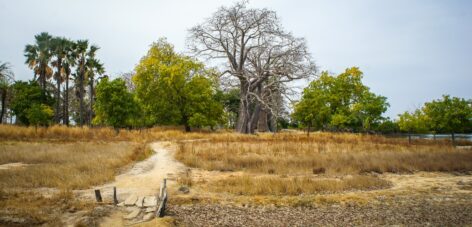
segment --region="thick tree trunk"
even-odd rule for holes
[[[255,106],[250,118],[249,124],[248,125],[249,129],[248,129],[251,134],[255,133],[255,130],[259,121],[259,117],[261,112],[263,103],[256,99],[255,102]],[[256,89],[256,96],[257,94],[260,98],[261,97],[262,89],[261,85],[259,85]]]
[[[277,120],[276,116],[273,115],[272,112],[268,112],[268,121],[269,129],[270,131],[276,133],[278,129],[277,128]]]
[[[265,132],[269,131],[268,122],[268,114],[265,108],[262,108],[259,115],[259,120],[257,128],[258,130],[258,132]]]
[[[408,135],[408,143],[411,144],[411,132],[409,132]]]
[[[254,134],[252,133],[254,133],[258,122],[261,109],[261,103],[256,101],[255,107],[251,115],[250,120],[248,124],[248,133]]]
[[[6,90],[7,88],[3,89],[1,91],[2,94],[1,95],[2,98],[1,99],[1,105],[2,105],[1,109],[0,118],[0,124],[4,123],[3,122],[3,120],[6,110],[6,102],[7,90]]]
[[[57,89],[56,90],[56,100],[55,117],[55,123],[59,124],[60,122],[60,92],[61,76],[62,60],[63,59],[59,58],[57,60],[57,71],[58,69],[56,76]]]
[[[250,133],[248,132],[248,128],[247,126],[249,122],[249,117],[250,117],[248,113],[249,111],[249,104],[246,98],[248,92],[247,88],[248,90],[247,82],[243,81],[241,81],[240,92],[240,105],[238,119],[236,126],[236,131],[240,133]]]

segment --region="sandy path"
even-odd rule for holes
[[[160,185],[164,178],[168,179],[167,183],[170,187],[175,183],[175,179],[179,173],[185,171],[185,166],[173,158],[173,153],[175,152],[175,148],[173,144],[169,142],[156,142],[149,145],[156,152],[151,157],[141,162],[137,163],[128,171],[115,177],[114,181],[105,185],[95,187],[92,189],[78,191],[79,196],[85,198],[94,199],[94,189],[100,189],[102,193],[102,197],[107,201],[111,201],[113,191],[113,187],[117,187],[117,197],[120,202],[126,199],[129,195],[134,194],[138,196],[145,196],[154,195],[159,192]]]

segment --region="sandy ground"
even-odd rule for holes
[[[176,146],[168,142],[155,142],[150,145],[156,154],[143,161],[135,164],[131,169],[126,172],[115,177],[114,181],[105,185],[99,186],[92,189],[76,191],[76,193],[84,199],[94,200],[94,190],[99,188],[105,201],[112,201],[113,186],[117,188],[117,195],[119,202],[123,201],[129,196],[133,194],[139,196],[150,196],[155,195],[159,192],[160,186],[164,178],[167,178],[167,187],[173,187],[176,183],[175,181],[178,175],[186,171],[185,166],[173,158],[173,154]],[[127,212],[125,211],[117,209],[108,216],[103,219],[100,226],[125,226],[122,216]]]
[[[97,186],[92,189],[75,191],[79,196],[85,199],[95,199],[94,190],[96,189],[100,189],[104,200],[112,201],[113,187],[117,187],[117,197],[120,202],[125,200],[129,195],[133,194],[139,196],[148,196],[155,195],[159,192],[160,186],[164,178],[168,179],[166,184],[170,187],[175,184],[176,177],[186,169],[184,165],[174,159],[173,154],[176,148],[169,142],[157,142],[150,144],[155,153],[149,158],[141,162],[136,163],[131,169],[115,177],[115,180],[105,185]]]
[[[17,162],[15,163],[9,163],[0,165],[0,170],[5,170],[19,168],[23,168],[28,166],[31,164],[26,164],[21,162]]]
[[[246,201],[241,197],[210,193],[205,190],[190,188],[191,194],[181,195],[175,191],[176,179],[178,175],[185,172],[188,168],[174,159],[175,145],[169,142],[159,142],[150,144],[156,153],[146,160],[135,164],[130,170],[117,176],[114,182],[94,188],[100,189],[105,200],[111,201],[113,187],[117,187],[118,199],[122,201],[132,194],[140,196],[156,195],[163,179],[167,177],[169,186],[174,188],[172,197],[210,197],[219,203],[188,204],[169,204],[169,215],[185,226],[296,226],[329,225],[339,226],[362,225],[472,225],[472,174],[425,172],[419,172],[411,174],[382,174],[377,176],[392,182],[393,187],[386,189],[371,191],[357,191],[326,195],[326,198],[337,198],[337,202],[331,205],[321,204],[307,207],[274,206],[269,204],[263,205],[255,204],[248,206],[234,201],[241,201],[251,203],[251,197]],[[219,179],[240,174],[239,172],[223,172],[192,169],[192,177],[195,182]],[[102,220],[100,226],[127,226],[122,218],[127,209],[115,210]],[[84,198],[94,200],[93,189],[75,192]],[[351,203],[349,199],[368,201],[364,204]],[[160,221],[156,218],[153,222]]]

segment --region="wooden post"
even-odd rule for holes
[[[113,187],[113,202],[115,206],[116,204],[117,206],[118,202],[117,196],[116,187]]]
[[[100,203],[102,202],[102,199],[101,194],[99,189],[98,189],[94,191],[96,192],[95,193],[96,201]]]
[[[161,184],[160,191],[160,192],[158,196],[158,200],[156,213],[156,217],[162,217],[165,215],[165,211],[167,199],[166,180],[165,178]]]
[[[164,217],[165,213],[167,198],[167,192],[165,191],[162,199],[159,205],[159,207],[157,211],[157,217]]]

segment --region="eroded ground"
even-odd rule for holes
[[[417,225],[452,226],[472,224],[472,172],[418,172],[406,174],[379,173],[365,173],[366,176],[377,178],[391,182],[388,188],[370,190],[350,190],[336,193],[324,192],[316,194],[284,195],[240,195],[232,193],[216,192],[212,189],[213,183],[223,180],[243,176],[258,177],[269,174],[246,173],[242,171],[210,171],[194,168],[189,168],[174,159],[173,155],[177,144],[164,142],[150,144],[156,153],[144,161],[138,162],[126,171],[116,176],[114,181],[86,190],[78,190],[55,198],[54,194],[61,193],[57,189],[43,188],[34,191],[47,197],[54,197],[55,202],[45,211],[63,213],[58,219],[48,223],[32,220],[23,223],[32,225],[73,226],[80,223],[90,226],[126,226],[132,224],[122,218],[130,212],[129,208],[109,205],[90,207],[90,211],[80,211],[76,206],[88,206],[94,202],[93,189],[100,189],[107,204],[111,202],[113,187],[117,187],[118,198],[121,202],[131,195],[143,196],[156,195],[163,178],[168,178],[169,197],[167,218],[134,224],[133,226],[171,226],[175,225],[192,226],[321,226],[330,225],[339,226],[362,225],[372,226],[385,225]],[[329,176],[313,174],[312,178],[341,180],[350,179],[350,175]],[[12,163],[0,167],[6,169],[19,169],[28,167],[18,163]],[[19,202],[29,203],[28,195],[18,191]],[[286,174],[283,178],[297,177],[297,175]],[[73,199],[80,199],[79,203],[69,203]],[[63,207],[57,207],[61,202]],[[9,211],[2,210],[3,214]],[[12,224],[16,220],[10,220]]]
[[[242,174],[237,172],[231,173],[197,170],[191,170],[196,182],[189,194],[174,196],[170,203],[169,215],[173,216],[182,224],[188,226],[315,226],[335,225],[339,226],[362,225],[424,225],[447,226],[468,225],[472,224],[472,176],[468,173],[453,173],[421,172],[410,174],[372,174],[377,177],[390,181],[392,186],[386,189],[367,191],[352,191],[341,193],[326,193],[319,195],[282,196],[241,196],[224,193],[210,193],[206,191],[205,186],[209,181],[217,180]]]

